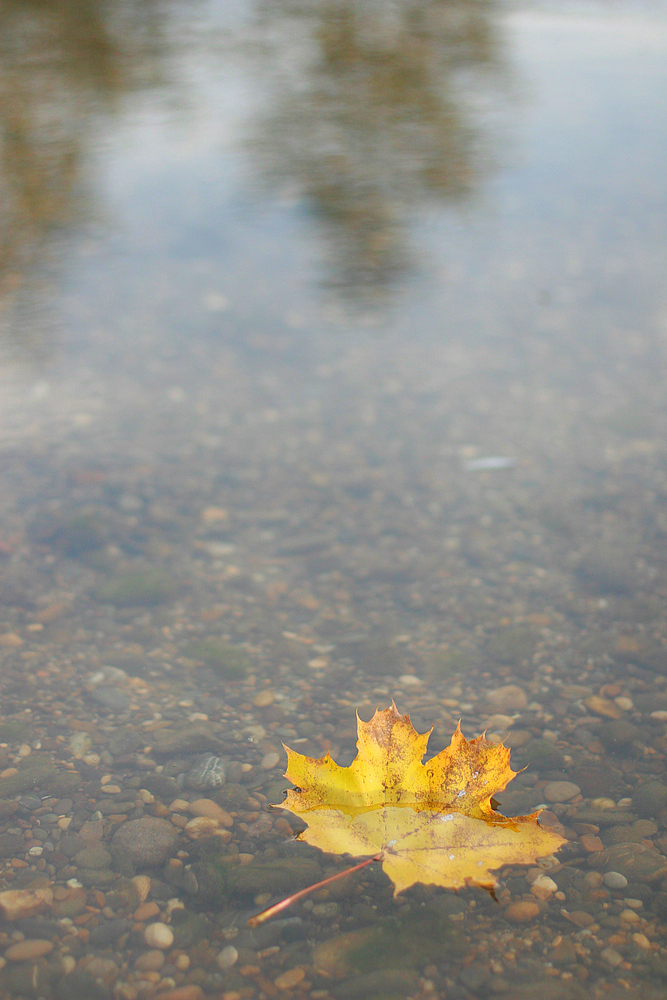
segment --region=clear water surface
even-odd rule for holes
[[[667,9],[663,3],[411,2],[33,2],[9,0],[0,6],[0,882],[0,992],[7,997],[215,1000],[524,997],[664,998],[667,994],[667,666],[666,233]],[[253,932],[245,921],[262,906],[347,864],[291,840],[290,817],[270,809],[285,789],[283,744],[348,765],[354,754],[356,709],[365,720],[394,700],[439,751],[461,718],[465,735],[505,738],[519,776],[498,799],[509,816],[537,808],[569,841],[559,855],[533,868],[503,868],[497,895],[417,886],[396,897],[378,864],[339,882]]]

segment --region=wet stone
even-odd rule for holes
[[[121,712],[126,710],[129,706],[131,700],[129,695],[125,692],[115,687],[99,687],[89,693],[89,697],[99,705],[107,709],[112,712]]]
[[[547,802],[562,803],[570,800],[580,794],[580,789],[576,784],[566,781],[554,781],[546,784],[543,790],[544,797]]]
[[[22,852],[25,844],[24,838],[20,835],[16,834],[0,834],[0,857],[6,858],[13,857]]]
[[[548,740],[538,739],[529,744],[525,752],[527,764],[542,772],[546,770],[562,769],[565,763],[563,753]]]
[[[167,925],[161,922],[155,922],[147,926],[144,932],[144,938],[149,948],[158,949],[166,949],[171,947],[174,942],[174,934],[171,928]]]
[[[416,973],[409,970],[394,969],[380,970],[346,980],[334,988],[333,994],[336,1000],[367,1000],[384,997],[406,997],[411,996],[417,987],[418,981]]]
[[[78,873],[78,878],[84,886],[99,888],[112,886],[118,879],[118,873],[110,869],[80,869]]]
[[[628,885],[628,881],[626,877],[620,873],[615,871],[607,871],[603,877],[604,884],[609,888],[613,890],[619,890],[623,889]]]
[[[20,811],[24,813],[30,813],[42,807],[42,800],[35,796],[21,796],[18,801],[19,812]]]
[[[53,942],[42,939],[27,939],[10,946],[5,952],[5,957],[11,961],[25,961],[39,958],[48,954],[53,950]]]
[[[87,845],[83,837],[78,834],[68,834],[60,840],[59,848],[60,852],[69,858],[73,858],[78,852],[83,850]]]
[[[162,773],[153,773],[142,776],[141,782],[141,786],[162,801],[170,801],[177,797],[180,791],[179,785],[174,778]]]
[[[667,787],[661,781],[647,781],[639,786],[635,791],[632,797],[632,801],[633,807],[641,817],[652,817],[658,814],[667,804]]]
[[[75,969],[73,972],[58,979],[54,986],[54,995],[57,1000],[109,1000],[111,993],[106,987],[97,982],[95,976],[84,970]]]
[[[226,773],[225,765],[221,758],[212,754],[205,754],[196,762],[186,776],[185,782],[187,787],[201,790],[216,788],[224,784]]]
[[[146,739],[136,732],[129,729],[122,729],[114,732],[111,737],[108,744],[108,750],[113,756],[117,756],[132,753],[142,748],[146,745]]]
[[[135,573],[119,575],[108,580],[99,590],[97,596],[99,600],[114,604],[119,607],[153,606],[172,599],[176,595],[177,588],[173,579],[166,574],[159,571],[146,571]]]
[[[159,730],[150,734],[149,742],[153,748],[153,752],[157,754],[172,757],[183,754],[211,752],[219,747],[219,739],[214,726],[202,720],[171,728]]]
[[[476,992],[487,983],[490,977],[490,973],[486,966],[480,963],[474,963],[463,968],[459,974],[459,978],[465,987],[474,993]]]
[[[505,909],[504,914],[505,918],[512,922],[527,922],[537,917],[540,911],[539,905],[535,902],[528,900],[521,900],[512,903]]]
[[[103,869],[108,867],[112,860],[111,855],[99,844],[89,846],[80,851],[78,851],[74,857],[75,862],[85,868],[92,869]]]
[[[116,831],[112,839],[112,851],[115,856],[129,859],[131,863],[139,867],[162,864],[169,859],[177,848],[179,840],[179,834],[173,825],[165,820],[155,817],[145,817],[123,823]]]
[[[611,552],[606,548],[592,550],[582,557],[577,568],[576,572],[582,583],[587,588],[591,588],[594,592],[617,595],[625,595],[632,594],[637,588],[637,575],[633,568],[633,559],[631,554],[623,552]]]
[[[125,919],[121,918],[117,918],[102,922],[90,931],[89,941],[92,947],[103,948],[111,944],[120,938],[129,928],[129,922]]]
[[[40,997],[50,995],[50,980],[53,973],[43,958],[23,962],[11,963],[4,969],[0,971],[0,980],[4,993],[12,997]]]
[[[612,752],[623,752],[629,744],[641,736],[641,732],[637,726],[625,720],[621,719],[603,723],[599,730],[599,738],[605,747]]]
[[[667,859],[656,850],[639,843],[621,843],[607,848],[593,856],[591,862],[597,868],[619,873],[630,881],[649,882],[667,875]]]
[[[527,698],[523,689],[515,685],[507,685],[491,691],[487,695],[487,703],[497,712],[517,711],[526,707],[527,703]]]

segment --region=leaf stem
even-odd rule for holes
[[[382,859],[382,852],[364,861],[292,894],[255,915],[248,920],[248,926],[253,928],[263,923],[312,892],[354,872],[358,871],[374,862]]]

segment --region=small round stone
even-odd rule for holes
[[[538,899],[549,899],[558,889],[556,882],[546,875],[542,875],[533,881],[531,888],[531,893]]]
[[[546,784],[543,790],[543,794],[546,801],[558,803],[567,802],[580,794],[580,788],[576,784],[566,781],[553,781]]]
[[[509,905],[504,912],[506,919],[512,922],[526,922],[535,918],[539,914],[540,910],[539,905],[535,902],[527,900],[520,900]]]
[[[143,971],[159,971],[164,964],[165,960],[164,952],[158,949],[151,949],[138,956],[135,962],[135,967]]]
[[[144,817],[126,822],[118,827],[112,838],[112,852],[121,857],[125,857],[138,867],[162,864],[170,858],[176,849],[179,841],[178,833],[172,824],[158,817]]]
[[[188,773],[185,782],[188,787],[202,790],[222,786],[225,781],[225,765],[221,758],[209,753],[203,755]]]
[[[270,770],[276,767],[280,760],[279,754],[276,752],[269,752],[264,755],[260,765],[261,769],[266,770]]]
[[[189,838],[193,840],[205,839],[212,836],[217,836],[227,840],[231,837],[231,833],[227,830],[215,819],[205,816],[196,816],[184,826],[184,831]]]
[[[305,970],[297,967],[286,971],[279,975],[274,981],[274,985],[279,989],[285,991],[290,990],[297,986],[305,977]]]
[[[603,883],[609,888],[613,890],[620,890],[625,888],[628,884],[627,878],[619,872],[610,871],[603,874]]]
[[[519,711],[527,706],[527,697],[524,691],[519,687],[515,685],[506,685],[487,693],[487,700],[490,706],[497,712]]]
[[[217,956],[216,962],[221,970],[226,970],[232,967],[237,961],[239,956],[236,948],[232,945],[227,945]]]
[[[205,817],[215,820],[223,826],[228,827],[233,826],[233,819],[231,815],[214,801],[207,799],[197,799],[197,800],[187,804],[187,808],[193,815]]]
[[[24,961],[38,958],[49,954],[53,949],[53,944],[51,941],[38,939],[33,940],[27,939],[10,946],[5,953],[5,958],[12,961]]]
[[[160,922],[156,922],[147,926],[144,931],[144,939],[149,948],[162,950],[170,948],[173,944],[174,940],[174,936],[173,932],[169,926]]]

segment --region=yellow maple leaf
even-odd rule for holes
[[[358,718],[358,754],[349,767],[338,766],[328,754],[321,759],[308,758],[286,747],[289,762],[285,776],[298,787],[288,792],[283,808],[303,818],[308,827],[297,838],[330,853],[378,857],[398,894],[417,882],[458,889],[469,883],[492,890],[498,883],[492,871],[505,865],[528,864],[559,849],[565,838],[538,823],[539,811],[527,816],[507,818],[494,810],[490,801],[516,774],[509,766],[510,751],[501,744],[493,744],[482,736],[467,742],[458,725],[449,747],[423,765],[430,733],[417,734],[408,715],[399,715],[394,703],[384,711],[377,710],[369,723]]]

